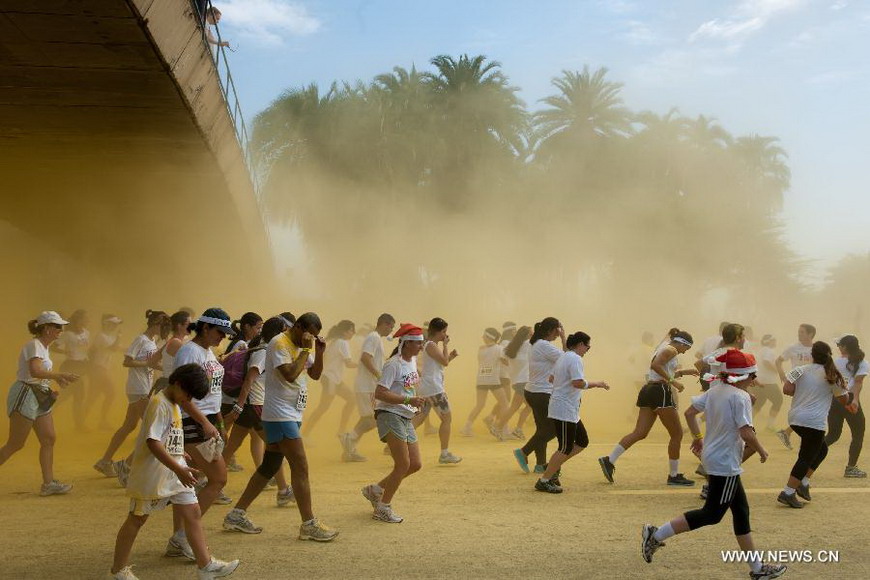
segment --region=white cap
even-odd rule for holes
[[[40,314],[36,320],[37,326],[48,324],[66,325],[70,323],[63,319],[57,312],[53,311],[45,311]]]
[[[107,323],[117,324],[121,324],[123,322],[121,318],[117,316],[111,316],[107,318],[104,318],[102,322]]]

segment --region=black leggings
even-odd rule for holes
[[[536,431],[528,441],[522,448],[522,452],[528,457],[534,451],[537,465],[542,465],[546,464],[548,460],[546,450],[548,442],[556,437],[553,421],[548,416],[548,410],[550,397],[550,393],[535,393],[527,391],[524,394],[526,401],[532,410],[533,415],[536,427]]]
[[[844,421],[848,424],[851,432],[851,443],[849,449],[849,453],[848,466],[856,466],[862,450],[865,428],[865,417],[861,406],[856,414],[849,413],[842,404],[835,400],[832,403],[828,418],[828,433],[825,438],[826,445],[830,446],[837,442],[841,435]]]
[[[828,451],[828,447],[825,441],[825,432],[823,431],[802,426],[791,425],[791,428],[801,437],[801,442],[797,459],[791,471],[791,475],[797,479],[802,480],[810,469],[816,471],[827,455]]]
[[[718,524],[729,509],[732,513],[733,530],[736,536],[742,536],[751,532],[749,504],[739,475],[729,476],[708,475],[708,493],[704,506],[700,509],[689,511],[684,514],[691,531],[704,526]]]

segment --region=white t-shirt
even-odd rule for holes
[[[92,358],[90,363],[103,368],[108,368],[111,354],[110,350],[118,341],[118,334],[108,334],[104,332],[100,332],[95,338]]]
[[[846,381],[848,390],[852,392],[855,382],[855,378],[859,376],[867,376],[870,372],[870,363],[866,360],[862,360],[859,364],[857,369],[854,375],[848,368],[848,358],[842,357],[835,360],[835,365]]]
[[[478,352],[478,366],[477,385],[491,386],[500,384],[503,352],[502,347],[497,344],[486,346],[481,346]]]
[[[802,365],[812,364],[811,346],[805,346],[799,343],[797,343],[788,347],[780,356],[784,359],[790,361],[792,369]]]
[[[165,392],[161,392],[150,398],[135,445],[130,472],[126,488],[127,495],[134,499],[145,500],[153,500],[171,497],[188,489],[181,483],[176,474],[158,460],[147,446],[147,439],[160,441],[169,454],[176,462],[186,466],[181,412],[179,406],[171,402],[166,396]]]
[[[772,348],[768,346],[762,346],[758,352],[757,366],[758,370],[757,375],[757,382],[764,385],[779,384],[779,378],[775,366],[776,355]],[[770,363],[769,367],[766,363]]]
[[[380,334],[376,331],[372,331],[364,340],[361,353],[367,353],[371,355],[374,368],[380,370],[384,364],[384,352],[383,345]],[[356,377],[355,384],[355,391],[365,393],[373,393],[377,384],[377,380],[364,364],[360,363]]]
[[[745,444],[739,433],[740,428],[748,425],[752,427],[752,403],[748,393],[734,386],[720,383],[701,394],[692,398],[692,406],[706,414],[706,430],[702,459],[704,467],[709,474],[719,476],[733,476],[743,473],[741,465]]]
[[[78,361],[86,361],[88,358],[88,353],[90,342],[90,334],[87,329],[83,329],[78,334],[70,330],[66,330],[58,337],[56,346],[65,352],[67,360]]]
[[[49,372],[53,369],[53,364],[49,355],[49,349],[38,339],[34,338],[26,343],[22,348],[19,356],[16,379],[22,382],[32,384],[39,384],[46,388],[50,386],[50,379],[36,379],[30,375],[30,360],[37,358],[42,361],[42,367],[44,371]]]
[[[553,372],[553,389],[548,408],[548,417],[576,424],[579,420],[579,407],[583,390],[573,386],[572,382],[581,379],[585,379],[582,357],[574,351],[567,351],[562,354],[556,363]]]
[[[258,368],[259,374],[253,381],[250,388],[248,398],[248,404],[253,405],[263,405],[265,396],[265,379],[266,357],[266,348],[252,350],[248,363],[248,371],[252,368]]]
[[[411,362],[405,361],[401,356],[397,355],[390,358],[383,367],[382,377],[377,384],[390,390],[390,392],[404,396],[415,397],[420,381],[414,358]],[[387,411],[409,419],[413,418],[416,412],[415,408],[409,405],[387,403],[380,400],[375,400],[375,411]]]
[[[709,366],[709,370],[705,374],[709,373],[715,377],[710,383],[711,387],[721,383],[719,376],[725,369],[725,363],[717,360],[716,359],[730,350],[734,349],[734,347],[721,347],[714,350],[709,354],[703,357],[703,361]]]
[[[307,369],[313,365],[314,360],[310,353],[304,369],[293,382],[288,382],[277,368],[281,366],[292,364],[300,354],[301,349],[294,344],[286,332],[282,332],[273,338],[266,349],[265,371],[265,392],[261,419],[265,421],[292,421],[301,422],[303,413],[307,403],[307,384],[308,378]]]
[[[546,393],[552,393],[553,385],[549,382],[549,378],[552,374],[554,366],[564,352],[548,341],[540,339],[531,345],[529,360],[529,381],[526,385],[525,390],[529,392]]]
[[[529,382],[529,358],[532,345],[527,340],[518,348],[516,356],[512,359],[507,357],[510,377],[512,384],[524,384]]]
[[[825,431],[827,427],[827,418],[833,397],[843,395],[847,392],[835,384],[828,383],[825,379],[824,366],[814,363],[793,368],[786,376],[787,380],[795,385],[795,391],[788,417],[789,424]]]
[[[205,370],[209,381],[209,393],[202,399],[192,401],[203,415],[217,414],[221,409],[222,385],[224,374],[224,368],[218,361],[211,349],[204,348],[192,340],[180,347],[176,354],[175,361],[175,368],[188,364],[197,364]],[[182,412],[183,417],[188,417],[186,413]]]
[[[651,368],[652,361],[659,355],[659,353],[670,347],[668,343],[664,343],[658,346],[650,360],[650,366],[647,375],[647,381],[654,382],[666,382],[674,376],[678,366],[678,354],[675,354],[664,366],[665,370],[668,374],[668,377],[663,377]]]
[[[719,335],[711,336],[704,340],[700,349],[701,354],[702,358],[710,354],[714,351],[719,348],[719,344],[720,344],[723,338]]]
[[[322,375],[329,378],[335,385],[342,384],[346,367],[346,362],[352,360],[349,341],[339,338],[330,343],[326,348],[324,352],[324,367]]]
[[[149,366],[147,367],[132,367],[128,368],[128,375],[125,388],[128,395],[146,395],[150,392],[154,370]],[[135,361],[147,361],[157,350],[155,342],[144,334],[140,334],[133,341],[125,353],[125,356],[129,357]]]
[[[417,390],[417,394],[422,397],[430,397],[445,392],[444,385],[444,365],[434,359],[427,353],[427,349],[432,344],[435,349],[439,348],[438,344],[430,341],[425,343],[423,348],[419,356],[420,370],[420,384]]]

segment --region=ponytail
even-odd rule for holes
[[[811,354],[813,362],[823,366],[825,373],[825,380],[830,384],[839,386],[841,388],[845,389],[846,385],[845,381],[834,363],[830,346],[826,342],[818,341],[812,344]]]
[[[517,354],[523,343],[527,341],[532,334],[532,330],[529,326],[520,327],[510,342],[505,349],[505,354],[508,358],[512,359],[516,358]]]
[[[34,336],[38,336],[40,332],[40,327],[37,323],[36,319],[27,321],[27,327],[30,334]]]
[[[530,343],[532,344],[544,338],[560,326],[560,322],[555,317],[548,317],[535,324],[533,333],[530,339]]]
[[[152,310],[150,309],[146,311],[145,315],[147,326],[152,326],[165,323],[169,321],[169,317],[164,311],[160,310]]]

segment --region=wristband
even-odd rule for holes
[[[308,354],[310,354],[310,353],[312,349],[310,348],[304,348],[300,349],[300,352]]]
[[[409,405],[411,397],[409,396],[411,395],[406,395],[404,398],[404,403],[405,405]]]
[[[703,439],[704,435],[703,433],[699,433],[697,434],[693,434],[693,436],[695,440],[699,440]]]
[[[243,408],[236,404],[234,404],[232,408],[232,410],[238,414],[240,414],[243,412]]]
[[[223,421],[221,421],[215,423],[215,427],[220,430],[225,430],[225,425]]]

